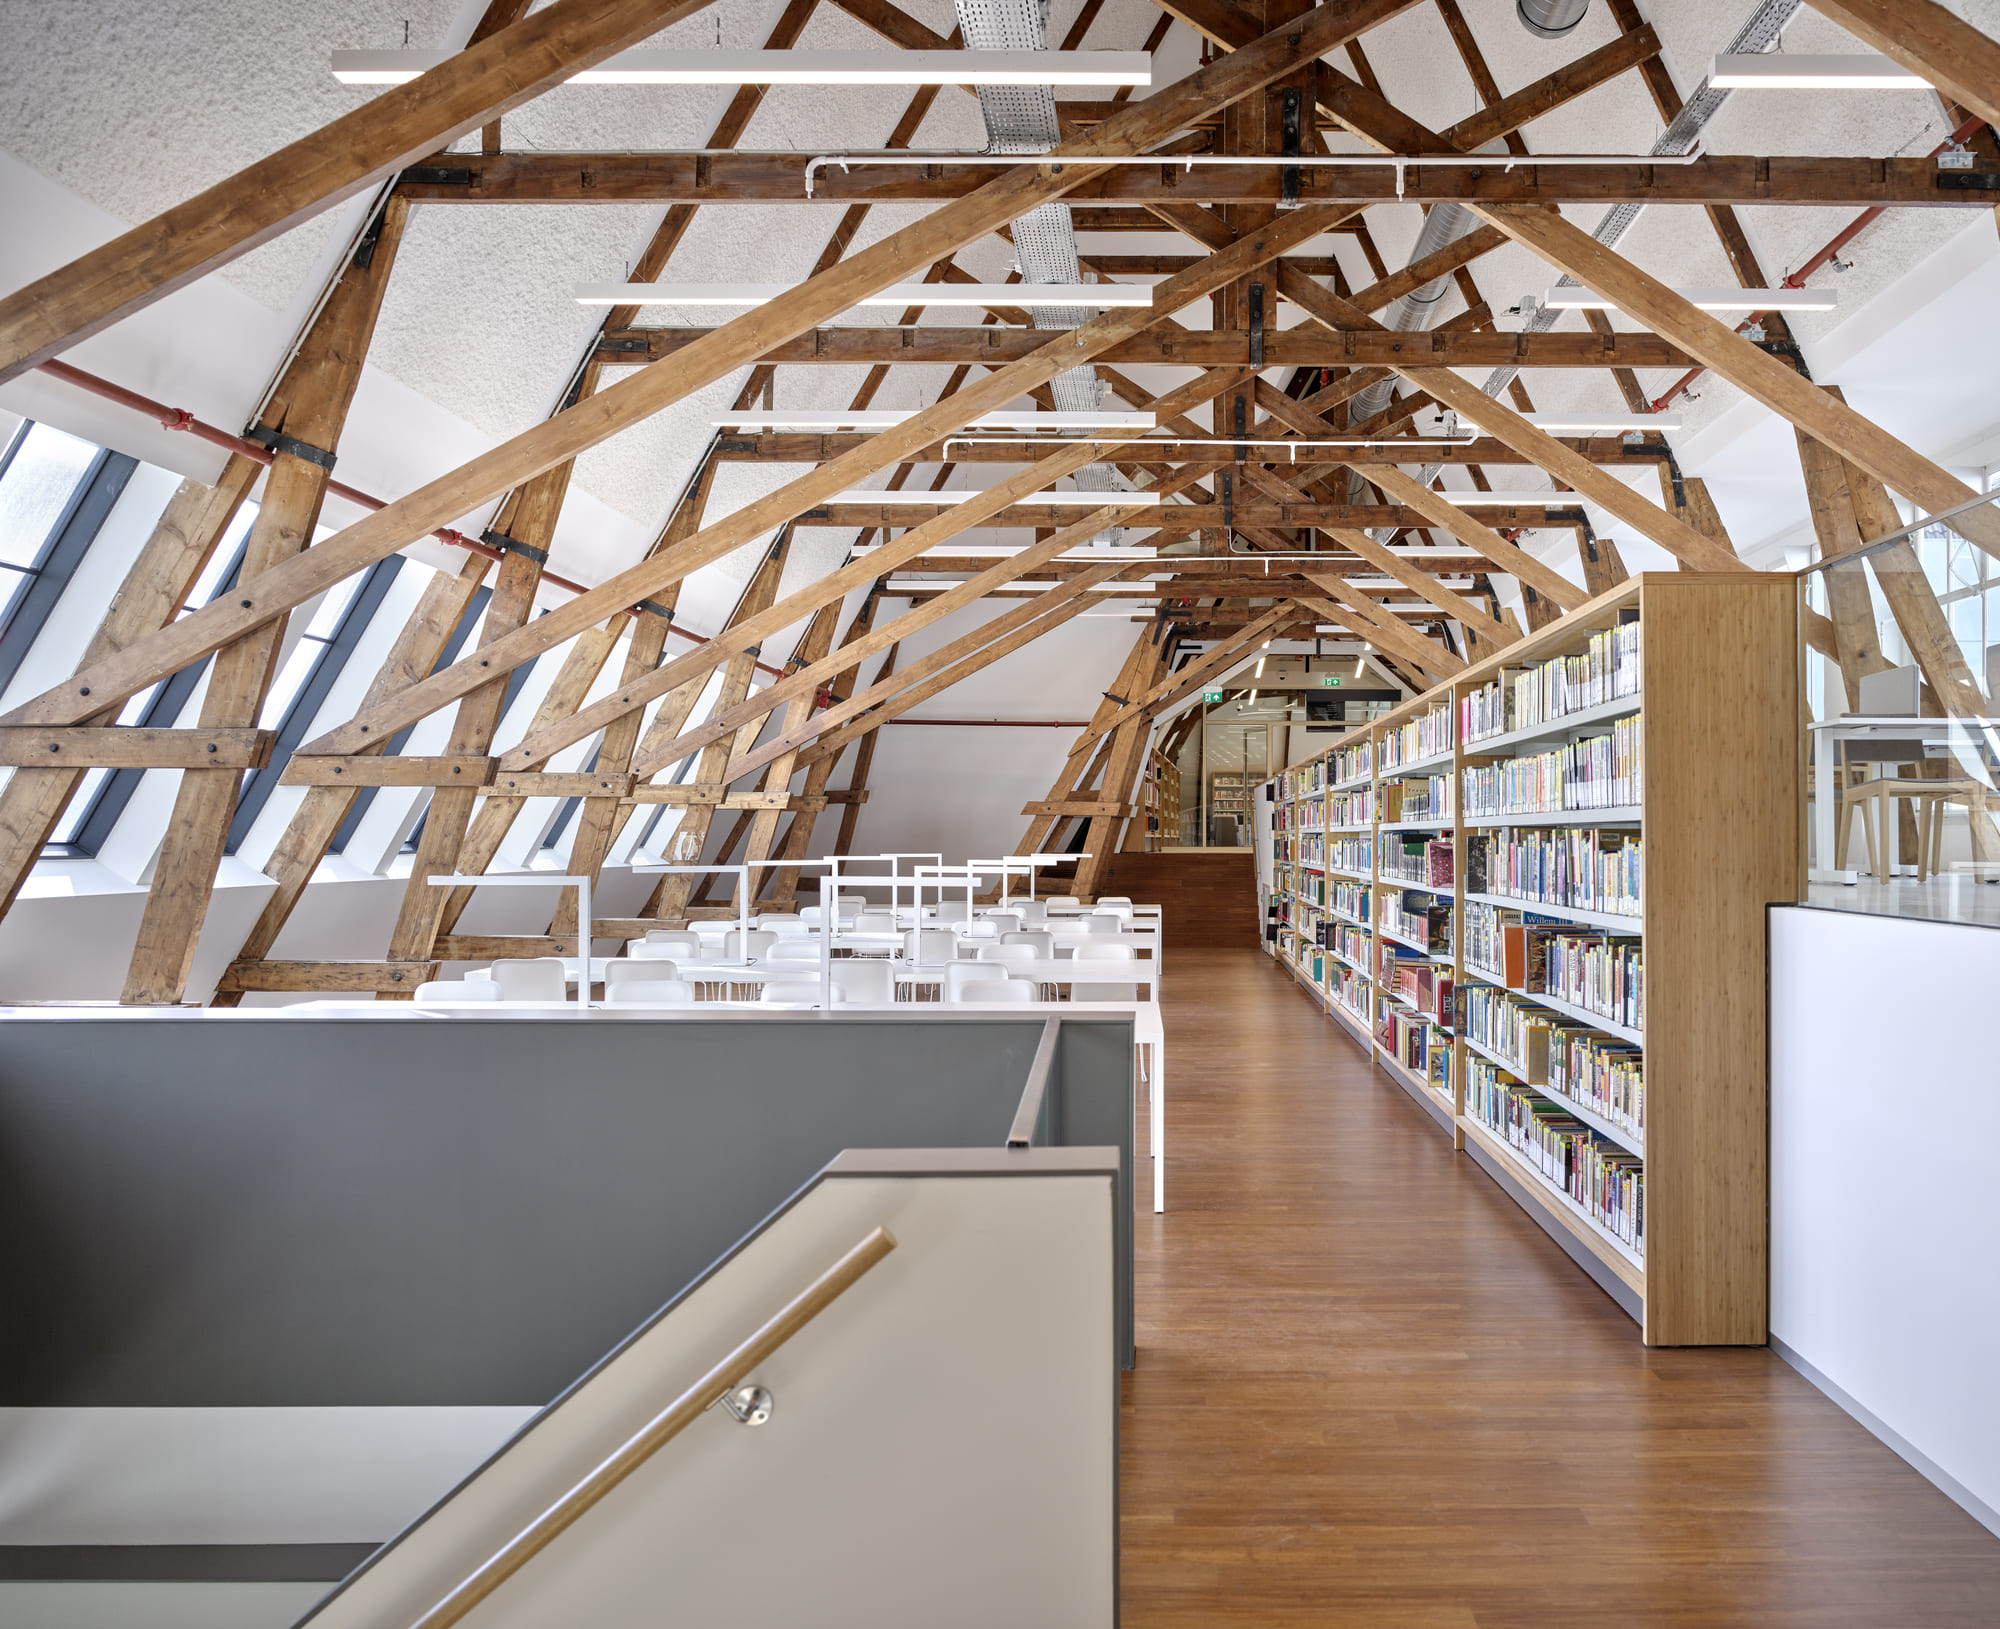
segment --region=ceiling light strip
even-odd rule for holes
[[[889,85],[1043,85],[1067,87],[1150,87],[1153,83],[1152,59],[1146,52],[1073,51],[715,50],[637,50],[620,53],[565,80],[574,85]],[[332,52],[332,75],[343,84],[384,86],[407,83],[453,59],[454,52],[415,50],[349,50]]]
[[[1152,285],[1107,283],[1045,284],[897,283],[851,302],[855,307],[951,307],[1002,308],[1028,305],[1094,308],[1150,308],[1153,302]],[[656,305],[698,307],[759,306],[803,286],[795,283],[586,283],[575,285],[571,293],[577,303],[588,306]]]
[[[1712,57],[1707,82],[1717,89],[1891,90],[1933,88],[1928,80],[1885,55],[1793,55],[1774,53],[1741,55],[1719,54]]]
[[[1709,311],[1829,311],[1837,308],[1837,292],[1830,288],[1804,288],[1676,287],[1671,291],[1701,309]],[[1542,302],[1551,310],[1605,310],[1620,309],[1614,300],[1578,286],[1557,286],[1548,290]]]

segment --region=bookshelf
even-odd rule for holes
[[[1141,818],[1129,823],[1124,846],[1128,852],[1156,852],[1181,843],[1181,773],[1178,766],[1156,749],[1150,751],[1141,783]]]
[[[1277,777],[1276,957],[1389,1077],[1636,1318],[1648,1345],[1762,1344],[1767,1338],[1765,907],[1795,885],[1798,852],[1797,619],[1787,579],[1746,574],[1647,573],[1338,740],[1324,754]]]
[[[1210,774],[1208,803],[1210,823],[1207,841],[1212,844],[1217,843],[1225,821],[1233,819],[1235,831],[1244,842],[1248,842],[1250,800],[1262,777],[1240,772],[1217,772]]]

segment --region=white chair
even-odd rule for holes
[[[970,910],[968,902],[962,898],[957,899],[942,899],[937,903],[932,912],[933,919],[939,922],[964,922],[970,920]]]
[[[475,981],[451,980],[430,981],[419,984],[414,993],[414,1003],[421,1005],[454,1005],[470,1003],[494,1003],[501,1000],[500,987],[488,978]]]
[[[1134,902],[1127,896],[1100,896],[1097,903],[1100,908],[1112,906],[1122,906],[1130,909]]]
[[[856,913],[852,930],[857,934],[888,933],[896,931],[897,925],[893,912],[867,910]]]
[[[1003,936],[1010,932],[1019,931],[1024,923],[1021,914],[1011,908],[1004,910],[996,910],[985,912],[980,920],[991,924],[999,935]]]
[[[821,922],[823,914],[823,908],[818,905],[801,907],[798,913],[799,919],[809,924],[816,925]]]
[[[1009,903],[1008,909],[1017,913],[1022,917],[1023,924],[1044,921],[1048,914],[1046,901],[1038,900],[1014,900]]]
[[[690,1004],[696,1001],[695,987],[687,981],[676,978],[633,978],[607,984],[605,999],[607,1005],[644,1006]]]
[[[1138,1000],[1137,984],[1071,983],[1071,1001],[1129,1002]],[[1077,962],[1097,961],[1131,963],[1136,962],[1136,954],[1132,946],[1121,943],[1097,943],[1087,940],[1076,945],[1074,956]]]
[[[803,920],[802,914],[797,912],[767,912],[753,916],[752,923],[754,927],[775,929],[785,924],[798,923]]]
[[[679,978],[678,964],[658,956],[607,960],[604,966],[604,983],[608,1000],[613,988],[624,982],[674,980]]]
[[[1123,931],[1124,923],[1115,913],[1099,912],[1092,912],[1082,918],[1087,933],[1093,935],[1117,935]]]
[[[1031,963],[1039,959],[1033,945],[1002,942],[979,946],[978,959],[986,962]]]
[[[993,963],[967,959],[950,963],[944,969],[944,998],[953,1001],[965,999],[959,992],[967,983],[994,982],[1005,979],[1009,976],[1003,966],[997,966]]]
[[[1129,924],[1133,918],[1133,909],[1129,903],[1110,903],[1100,902],[1092,915],[1097,916],[1108,916],[1118,920],[1121,924]]]
[[[1087,907],[1073,896],[1052,896],[1046,900],[1046,913],[1049,917],[1081,915]]]
[[[746,935],[740,930],[731,930],[723,936],[723,960],[750,960],[768,956],[779,941],[777,934],[753,929]]]
[[[820,959],[821,951],[817,938],[811,935],[803,937],[781,937],[771,950],[769,960],[816,962]]]
[[[984,918],[957,922],[953,930],[961,939],[982,940],[996,940],[999,936],[1000,929],[991,919]]]
[[[568,994],[565,963],[560,957],[496,960],[491,967],[492,980],[499,990],[499,999],[512,1002],[563,1002]]]
[[[650,934],[643,940],[630,942],[627,947],[627,956],[632,959],[676,961],[680,960],[699,961],[705,956],[700,936],[692,933],[673,933],[669,934]]]
[[[1001,941],[1002,945],[1027,945],[1033,947],[1038,958],[1053,959],[1056,953],[1057,936],[1053,932],[1041,931],[1020,931],[1004,934]]]
[[[785,980],[766,982],[758,999],[764,1004],[794,1004],[801,1003],[816,1004],[821,1000],[822,990],[818,981]],[[832,992],[837,1003],[845,998],[837,985]]]
[[[912,929],[904,930],[904,955],[910,962],[928,967],[950,962],[957,956],[959,945],[956,935],[947,929]]]
[[[836,989],[847,1002],[878,1004],[889,1004],[895,1000],[894,968],[886,958],[841,958],[831,963],[832,980]]]
[[[1009,978],[994,978],[990,975],[986,977],[961,983],[949,996],[950,1000],[963,1003],[1032,1003],[1036,998],[1036,987],[1031,981]]]

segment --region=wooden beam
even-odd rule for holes
[[[49,765],[181,769],[259,769],[267,765],[275,732],[253,728],[190,730],[113,725],[46,730],[0,729],[0,765]]]
[[[1301,326],[1265,332],[1266,367],[1382,367],[1417,357],[1438,367],[1593,369],[1686,369],[1694,360],[1686,350],[1652,334],[1468,332],[1329,332],[1321,327]],[[754,360],[785,365],[1007,365],[1031,356],[1050,342],[1047,330],[941,326],[820,328],[768,344]],[[1122,337],[1092,351],[1092,359],[1116,364],[1197,367],[1241,365],[1246,359],[1242,334],[1174,328]],[[639,367],[680,356],[720,329],[674,328],[610,331],[597,353],[607,368]],[[1147,216],[1154,231],[1160,220]]]
[[[280,777],[280,785],[382,787],[485,786],[493,777],[493,759],[479,754],[433,757],[371,755],[337,758],[313,758],[294,755]]]
[[[726,766],[724,780],[738,779],[809,740],[834,729],[894,695],[952,666],[965,656],[1038,619],[1110,576],[1117,566],[1107,563],[1069,580],[944,645],[892,677],[886,674],[868,689],[786,729],[780,736]]]
[[[389,993],[408,995],[420,984],[437,978],[441,962],[290,961],[234,962],[223,974],[217,986],[217,994],[235,996],[252,991],[339,993]]]
[[[1608,203],[1695,206],[1770,205],[1968,210],[1991,207],[1990,192],[1942,184],[1930,159],[1711,155],[1683,164],[1568,165],[1559,158],[1514,160],[1504,166],[1470,157],[1464,166],[1418,166],[1401,173],[1379,165],[1313,165],[1299,170],[1298,196],[1305,204],[1374,206],[1402,201],[1540,205]],[[837,206],[962,200],[1010,173],[1008,161],[942,163],[926,167],[870,164],[864,155],[836,168],[809,170],[814,155],[803,152],[607,152],[458,153],[404,175],[396,196],[425,206],[670,205],[678,207],[793,206],[801,213]],[[1131,208],[1157,202],[1275,205],[1281,193],[1280,171],[1270,164],[1174,166],[1169,158],[1157,166],[1112,166],[1065,194],[1074,207]]]
[[[852,451],[868,438],[860,432],[826,433],[800,431],[730,436],[719,443],[716,457],[722,462],[814,464]],[[1214,462],[1216,453],[1231,449],[1215,445],[1207,427],[1199,427],[1199,440],[1130,442],[1118,449],[1119,462],[1145,467]],[[1652,468],[1667,462],[1664,447],[1628,444],[1616,436],[1564,436],[1562,443],[1594,463],[1615,467]],[[1480,436],[1472,441],[1422,448],[1424,462],[1448,465],[1525,465],[1534,462],[1496,438]],[[1021,441],[949,439],[953,465],[1018,464],[1024,455]],[[1266,463],[1293,478],[1292,472],[1306,470],[1280,448],[1252,447],[1247,461]],[[922,449],[912,463],[945,463],[946,440]],[[1304,406],[1317,400],[1317,395],[1300,399]],[[1311,453],[1316,465],[1325,454]]]
[[[372,244],[344,267],[260,414],[261,427],[278,434],[260,505],[246,541],[238,587],[211,600],[209,609],[248,598],[247,585],[261,575],[299,561],[313,538],[338,441],[356,388],[408,217],[408,207],[393,199],[384,204]],[[166,1005],[181,1002],[242,782],[239,770],[183,769],[148,891],[121,998],[126,1005]],[[242,627],[221,644],[208,674],[198,720],[202,730],[255,727],[267,694],[286,621],[281,613]],[[95,666],[114,664],[185,623],[171,623]]]
[[[1235,636],[1224,641],[1188,667],[1150,687],[1144,695],[1130,699],[1102,721],[1094,721],[1079,737],[1072,755],[1137,716],[1154,716],[1175,698],[1243,659],[1244,653],[1264,639],[1272,628],[1295,614],[1288,602],[1264,612]]]
[[[699,9],[700,0],[557,0],[554,4],[470,47],[407,84],[387,89],[353,111],[0,300],[0,384],[348,197],[360,192],[573,75]]]
[[[360,521],[270,572],[247,576],[237,591],[78,674],[75,680],[25,705],[0,723],[72,725],[284,613],[360,569],[703,387],[782,342],[850,308],[856,299],[929,265],[958,247],[1045,202],[1054,201],[1100,172],[1087,161],[1093,156],[1135,154],[1171,138],[1185,117],[1247,96],[1364,29],[1408,9],[1417,0],[1345,0],[1319,9],[1120,113],[1086,140],[1062,145],[1044,162],[1020,167],[969,197],[946,205],[690,346],[668,366],[642,369]],[[1266,235],[1265,259],[1303,242],[1307,234],[1287,235],[1291,223],[1318,213],[1301,209]],[[918,415],[915,446],[965,422]],[[1053,340],[1046,362],[1052,377],[1069,335]],[[1097,331],[1106,340],[1127,329],[1120,325]],[[1067,363],[1086,359],[1088,337]],[[992,378],[953,399],[979,395]],[[621,595],[632,571],[613,579]]]
[[[242,455],[232,455],[213,488],[191,480],[181,483],[135,560],[85,650],[79,666],[86,666],[173,619],[264,466]],[[84,768],[21,766],[0,790],[0,916],[5,916],[84,778]],[[118,714],[114,707],[89,720],[91,726],[109,726]]]
[[[1655,331],[1670,336],[1715,373],[1924,510],[1934,513],[1974,499],[1979,494],[1946,471],[1687,300],[1552,212],[1506,208],[1479,212],[1522,244]],[[1989,506],[1969,511],[1948,524],[1984,550],[2000,558],[2000,518]],[[1505,432],[1488,417],[1483,427],[1505,436]],[[1596,481],[1619,485],[1584,465]]]
[[[309,787],[262,868],[277,885],[230,968],[212,1004],[226,1007],[238,1004],[242,991],[259,989],[267,958],[345,820],[360,787]],[[365,695],[362,704],[418,678],[431,667],[487,573],[491,562],[484,556],[469,554],[456,574],[435,572]]]
[[[1090,358],[1098,346],[1163,319],[1171,310],[1316,234],[1325,217],[1321,211],[1298,210],[1165,286],[1150,311],[1114,310],[1053,339],[1027,361],[994,372],[873,438],[867,448],[822,466],[709,526],[675,550],[626,570],[591,592],[558,606],[481,655],[479,665],[470,658],[412,688],[402,696],[307,744],[303,751],[338,754],[351,751],[424,716],[482,682],[488,669],[502,671],[541,652],[617,607],[640,601],[700,566],[720,559],[768,529],[987,410],[997,409],[1019,394]],[[602,705],[616,712],[635,703],[639,692],[622,688]],[[70,698],[51,693],[46,705],[64,710]],[[661,673],[682,671],[677,662]],[[949,521],[933,521],[945,532]]]
[[[1810,0],[1813,8],[1883,52],[1995,126],[2000,126],[2000,45],[1934,0]]]
[[[1424,638],[1394,619],[1383,615],[1369,598],[1336,573],[1315,571],[1309,577],[1336,608],[1345,608],[1339,619],[1366,641],[1380,646],[1394,657],[1417,664],[1443,679],[1461,670],[1468,664],[1451,654],[1441,643]],[[1326,607],[1329,601],[1309,600],[1302,602],[1317,611]]]

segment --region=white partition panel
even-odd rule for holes
[[[1992,1378],[2000,1337],[2000,1057],[1994,1016],[2000,983],[2000,929],[1784,907],[1771,911],[1771,1328],[1773,1345],[1987,1526],[2000,1533],[2000,1390]]]

